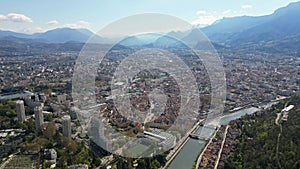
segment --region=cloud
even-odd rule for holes
[[[0,21],[2,21],[6,20],[6,16],[5,15],[1,15],[0,13]]]
[[[56,20],[50,20],[52,21],[48,21],[47,24],[50,25],[58,25],[60,23]]]
[[[224,10],[223,14],[227,14],[232,12],[230,9],[225,11]]]
[[[78,21],[77,24],[84,27],[90,27],[91,25],[89,22],[85,21]]]
[[[91,26],[91,24],[89,22],[85,21],[78,21],[78,22],[71,24],[65,24],[64,27],[67,27],[75,29],[84,28],[90,28]]]
[[[195,13],[198,15],[202,15],[206,14],[206,11],[204,10],[200,10]]]
[[[212,24],[219,19],[219,18],[212,15],[207,15],[205,16],[198,16],[198,18],[194,21],[191,23],[194,25],[207,26]]]
[[[32,19],[22,14],[12,13],[10,13],[6,15],[0,15],[0,21],[4,21],[19,22],[24,22],[28,23],[33,22]]]
[[[45,32],[46,30],[40,27],[31,27],[29,28],[25,28],[20,32],[31,34],[32,33],[36,33]]]
[[[20,26],[9,28],[4,28],[4,30],[16,32],[30,34],[44,32],[48,30],[40,27],[36,27],[32,25],[28,25],[30,26]]]
[[[251,5],[242,5],[241,8],[244,9],[250,9],[254,7]]]
[[[197,14],[197,19],[196,19],[190,23],[193,25],[196,25],[202,27],[204,27],[212,24],[217,21],[217,20],[221,18],[219,17],[218,16],[218,12],[213,12],[207,13],[207,11],[203,10],[199,10],[195,13]],[[223,14],[227,14],[233,11],[229,10],[227,10],[223,12]]]

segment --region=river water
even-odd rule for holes
[[[192,168],[196,161],[198,156],[202,151],[205,146],[206,142],[206,141],[199,140],[193,139],[189,139],[188,141],[174,159],[169,166],[168,169],[192,169]],[[221,118],[220,123],[222,125],[228,124],[231,121],[239,118],[247,114],[252,114],[262,109],[251,107],[249,108],[243,109],[230,114],[225,115]],[[214,131],[215,130],[207,129],[200,127],[197,131],[198,134],[205,135],[209,135],[209,137],[213,135]]]

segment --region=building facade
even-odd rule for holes
[[[42,110],[42,106],[37,106],[34,108],[35,118],[35,122],[36,132],[38,132],[42,130],[43,122],[44,124],[44,119]]]
[[[71,120],[70,116],[67,115],[63,117],[62,120],[62,128],[63,136],[70,138],[71,138]]]
[[[24,122],[26,118],[25,113],[24,101],[20,100],[17,100],[16,103],[16,108],[18,121],[23,122]]]

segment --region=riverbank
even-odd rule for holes
[[[196,158],[201,156],[201,154],[204,150],[204,149],[208,142],[191,139],[189,138],[187,142],[182,146],[181,150],[176,153],[178,153],[174,158],[174,159],[167,164],[164,168],[172,169],[193,168],[193,164],[194,165],[196,160],[198,161],[199,158]],[[230,113],[223,115],[220,121],[220,125],[224,125],[229,123],[231,121],[239,118],[247,114],[252,114],[256,112],[262,110],[260,109],[255,107],[252,107],[248,108],[242,109],[232,113]],[[197,130],[201,133],[201,127]],[[211,138],[213,138],[214,133],[212,133]]]
[[[189,132],[180,140],[176,147],[171,150],[167,157],[166,156],[167,161],[163,168],[163,169],[167,169],[168,168],[170,164],[174,159],[183,147],[189,140],[189,135],[199,128],[200,127],[200,123],[204,120],[199,120]]]
[[[251,116],[246,116],[231,123],[231,128],[226,139],[227,150],[223,150],[223,154],[218,169],[227,168],[296,168],[300,168],[299,158],[300,152],[299,142],[300,138],[299,132],[300,110],[300,97],[295,97],[280,103],[269,109],[256,113]],[[288,120],[275,120],[278,119],[277,114],[285,108],[288,104],[295,105],[295,108],[290,110],[288,115]],[[231,136],[239,131],[241,134],[235,139]]]

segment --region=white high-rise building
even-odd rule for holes
[[[58,95],[57,98],[58,103],[61,104],[65,103],[66,99],[66,95],[64,94],[60,94],[62,95]]]
[[[37,93],[35,96],[35,102],[39,102],[39,95]]]
[[[16,103],[16,109],[17,113],[18,121],[23,122],[24,122],[26,118],[25,113],[24,101],[20,100],[17,100]]]
[[[70,138],[71,138],[71,120],[70,116],[67,115],[63,117],[62,120],[62,128],[63,136]]]
[[[43,123],[44,123],[44,119],[42,110],[42,106],[36,106],[34,109],[35,116],[35,120],[36,132],[37,132],[41,131]]]

